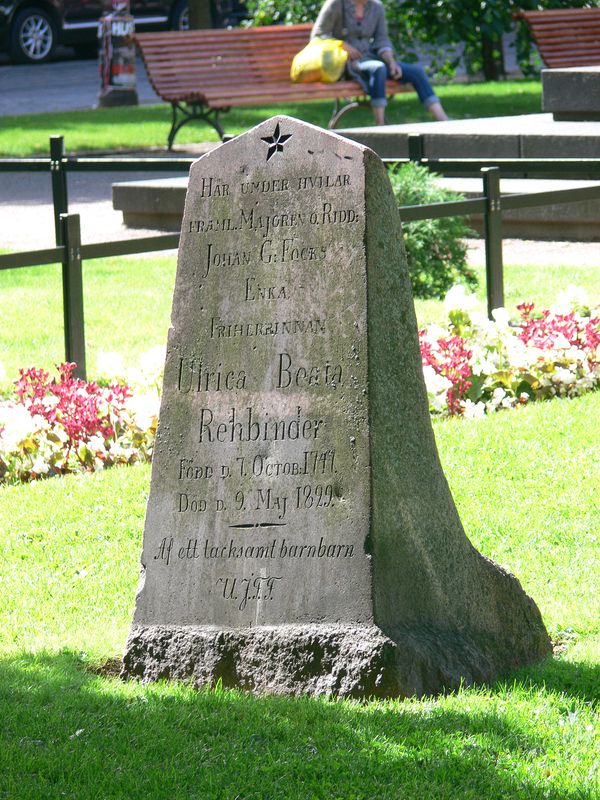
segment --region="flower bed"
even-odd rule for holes
[[[512,324],[505,309],[495,309],[492,321],[475,311],[475,298],[466,294],[463,287],[457,285],[445,298],[449,319],[448,327],[431,326],[419,332],[424,374],[431,413],[479,417],[491,412],[557,396],[574,397],[596,388],[600,380],[600,308],[590,308],[583,294],[571,286],[560,296],[552,309],[536,312],[534,304],[526,302],[518,306],[520,317]]]
[[[149,384],[140,370],[135,374],[142,382],[135,391],[125,379],[113,380],[104,385],[94,381],[89,382],[73,377],[74,364],[60,364],[55,377],[45,370],[33,368],[20,371],[13,398],[0,403],[0,483],[15,483],[74,472],[91,472],[118,464],[132,464],[151,460],[158,418],[159,398],[156,380]]]
[[[552,309],[537,312],[532,304],[521,304],[519,319],[512,323],[505,309],[496,309],[492,322],[475,310],[476,300],[457,285],[446,297],[449,320],[447,327],[431,326],[419,332],[424,374],[431,413],[475,418],[499,410],[557,396],[573,397],[597,388],[600,381],[600,308],[591,309],[581,293],[571,288],[564,293]],[[86,382],[73,377],[74,364],[61,364],[55,377],[40,369],[21,370],[12,399],[0,403],[0,483],[18,483],[71,472],[90,472],[117,464],[132,464],[151,460],[157,424],[164,348],[156,348],[142,356],[140,368],[127,372],[119,354],[102,354],[98,364],[99,382]]]

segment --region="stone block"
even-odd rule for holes
[[[204,686],[218,681],[255,692],[326,694],[357,697],[423,695],[488,680],[547,656],[552,649],[539,612],[516,578],[477,552],[464,532],[439,461],[428,409],[416,322],[396,202],[382,163],[370,149],[291,118],[274,117],[202,158],[192,166],[184,214],[158,429],[145,525],[140,583],[133,623],[123,662],[124,677],[185,679]]]
[[[600,121],[600,66],[579,67],[542,70],[542,107],[543,111],[552,113],[555,120],[562,121]]]

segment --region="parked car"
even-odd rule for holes
[[[21,63],[41,63],[50,59],[58,45],[73,46],[80,55],[92,55],[97,46],[98,19],[111,8],[110,0],[0,0],[0,51],[7,51],[14,62]],[[188,11],[187,0],[131,0],[131,12],[135,18],[136,30],[144,31],[174,29],[187,29]],[[243,3],[238,0],[214,0],[211,4],[214,27],[225,27],[238,24],[245,15]]]

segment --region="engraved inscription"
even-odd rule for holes
[[[225,217],[201,219],[193,219],[189,221],[189,232],[198,234],[226,232],[232,232],[240,230],[259,231],[265,238],[279,229],[300,228],[305,226],[332,225],[337,225],[357,223],[360,219],[357,210],[350,208],[334,208],[330,202],[324,202],[320,211],[307,212],[299,211],[268,214],[259,213],[255,207],[248,210],[243,208],[239,212],[239,217],[235,220],[231,217]]]
[[[335,449],[321,450],[305,450],[301,461],[281,461],[258,454],[252,456],[242,456],[235,459],[237,463],[236,473],[241,477],[246,477],[250,474],[254,477],[271,477],[309,475],[320,475],[333,474],[335,470]]]
[[[270,300],[274,301],[288,299],[288,293],[285,286],[260,286],[254,278],[246,278],[245,285],[245,301]]]
[[[178,391],[183,393],[196,392],[203,392],[242,389],[246,388],[247,376],[245,370],[229,370],[220,363],[213,369],[205,365],[201,357],[192,356],[179,358],[179,363],[177,387]]]
[[[212,561],[216,560],[231,561],[251,559],[257,561],[296,559],[352,559],[355,555],[355,548],[353,544],[342,542],[328,542],[322,535],[317,544],[308,544],[304,542],[292,541],[284,537],[280,539],[276,537],[263,544],[246,544],[231,538],[224,544],[217,544],[209,539],[190,538],[183,544],[176,548],[174,537],[164,537],[153,560],[161,560],[168,564],[171,558],[182,560],[199,560]],[[265,527],[275,527],[273,524]]]
[[[276,320],[244,323],[228,323],[219,318],[212,317],[211,321],[210,338],[264,337],[272,337],[284,335],[313,334],[321,334],[325,333],[327,326],[326,320],[322,319],[304,320],[286,320],[280,321]]]
[[[371,573],[363,543],[368,524],[368,498],[363,477],[369,469],[366,397],[366,364],[361,347],[365,332],[364,221],[364,187],[359,169],[343,155],[354,147],[337,138],[330,150],[316,148],[313,156],[305,137],[289,138],[296,129],[283,121],[261,127],[253,149],[220,148],[192,168],[171,326],[157,451],[164,460],[154,474],[160,477],[161,508],[148,549],[148,563],[168,580],[170,601],[181,617],[209,625],[264,625],[310,619],[343,619],[349,607],[359,620],[369,619],[367,605],[354,603],[354,595]],[[329,576],[336,591],[322,587]]]
[[[282,580],[282,576],[255,576],[253,572],[249,578],[224,577],[220,577],[216,580],[217,585],[222,584],[223,599],[236,601],[240,600],[238,607],[238,611],[243,611],[249,601],[264,600],[272,600],[275,582]]]
[[[207,278],[212,267],[226,267],[247,266],[252,263],[251,254],[249,251],[237,251],[215,252],[213,243],[207,243],[207,256],[203,278]]]
[[[199,190],[200,197],[213,197],[211,196],[223,197],[229,195],[229,184],[222,182],[219,178],[209,177],[202,177],[200,184],[200,192]]]
[[[215,442],[243,442],[299,440],[317,440],[322,427],[325,423],[323,419],[306,418],[302,413],[302,408],[298,405],[295,417],[288,419],[270,419],[268,412],[261,417],[249,406],[242,413],[232,406],[230,416],[224,421],[219,422],[215,418],[215,413],[209,408],[201,408],[200,413],[200,418],[198,442],[208,444]]]
[[[342,365],[327,362],[323,365],[302,365],[294,364],[291,357],[288,353],[284,352],[278,355],[278,378],[276,386],[281,389],[294,388],[306,388],[322,386],[329,386],[333,388],[342,384]]]

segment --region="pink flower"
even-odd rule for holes
[[[114,420],[124,408],[126,401],[132,394],[128,386],[112,385],[107,388],[101,388],[94,381],[89,382],[73,377],[74,363],[63,363],[58,366],[58,378],[53,378],[46,370],[33,368],[20,371],[20,378],[15,382],[17,401],[26,408],[31,415],[38,414],[45,419],[53,426],[58,426],[63,429],[67,437],[67,450],[65,464],[71,452],[77,453],[80,444],[88,442],[93,436],[101,436],[105,441],[114,440],[116,434]]]

